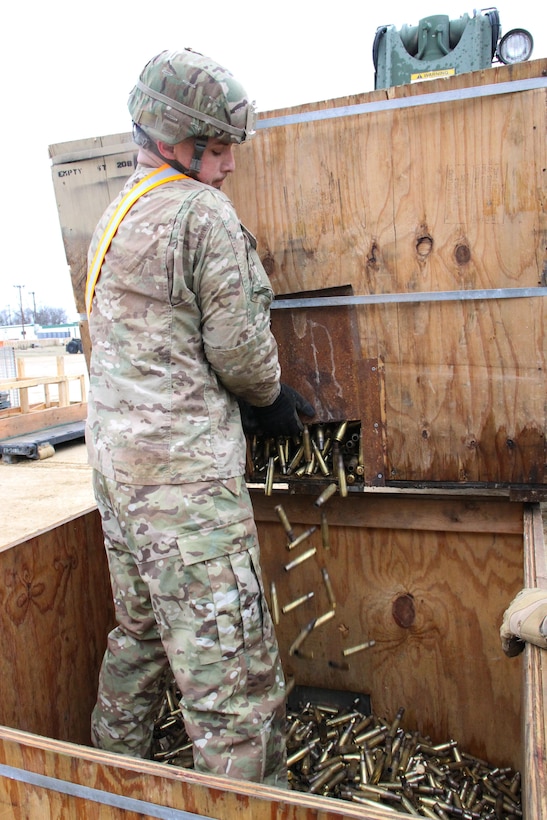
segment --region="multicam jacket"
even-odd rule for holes
[[[236,396],[261,407],[273,403],[279,392],[279,368],[276,343],[270,331],[269,308],[273,293],[250,234],[241,226],[230,200],[218,190],[191,179],[183,178],[161,186],[139,198],[121,223],[103,262],[93,299],[90,320],[92,349],[86,438],[91,466],[110,478],[127,483],[152,485],[226,479],[244,474],[245,444]],[[90,245],[90,260],[118,200],[114,201],[100,220]],[[139,165],[118,199],[152,169]]]

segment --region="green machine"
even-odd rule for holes
[[[533,46],[532,36],[523,29],[513,29],[502,38],[499,14],[494,7],[479,12],[475,11],[471,18],[467,13],[456,20],[450,20],[447,15],[433,15],[422,19],[417,26],[403,25],[399,31],[392,24],[377,28],[373,46],[373,56],[376,89],[450,76],[491,67],[493,62],[514,63],[529,59]]]

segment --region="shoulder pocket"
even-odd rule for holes
[[[246,249],[249,272],[251,287],[251,297],[253,301],[260,302],[267,308],[273,299],[273,291],[268,277],[258,255],[256,239],[250,231],[242,224],[241,227],[244,237]]]

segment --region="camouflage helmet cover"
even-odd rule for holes
[[[133,122],[142,128],[148,137],[173,145],[190,137],[216,137],[229,142],[240,143],[254,134],[255,112],[254,104],[249,102],[245,90],[229,71],[211,59],[190,49],[179,51],[163,51],[147,63],[129,97],[128,106]]]

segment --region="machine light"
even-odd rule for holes
[[[533,40],[532,36],[528,31],[518,28],[510,31],[504,35],[499,44],[498,49],[498,56],[501,62],[505,64],[510,64],[523,62],[529,59],[531,55],[533,47]]]

